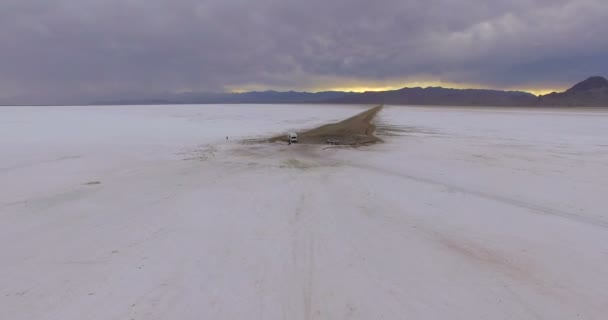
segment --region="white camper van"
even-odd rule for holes
[[[296,133],[294,132],[289,132],[287,136],[287,137],[289,144],[293,143],[297,143],[298,141],[298,137]]]

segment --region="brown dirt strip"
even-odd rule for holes
[[[376,115],[383,107],[381,104],[340,122],[329,124],[310,130],[302,132],[298,132],[299,143],[308,144],[328,144],[328,141],[334,141],[336,145],[361,145],[381,142],[382,140],[374,135],[376,127],[372,122]],[[287,141],[286,135],[270,138],[269,142]]]

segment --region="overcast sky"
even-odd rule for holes
[[[435,84],[448,86],[517,89],[561,89],[592,75],[608,75],[608,0],[602,0],[474,0],[464,1],[442,0],[309,0],[303,1],[253,0],[0,0],[0,98],[43,99],[107,96],[135,93],[272,89],[318,90],[340,88],[377,88]]]

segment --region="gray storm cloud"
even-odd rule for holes
[[[604,34],[608,29],[608,0],[564,0],[466,1],[436,0],[420,1],[398,0],[332,0],[287,1],[269,0],[248,1],[240,0],[3,0],[0,4],[0,98],[64,101],[137,93],[188,91],[222,91],[232,88],[252,86],[261,88],[306,89],[369,83],[411,81],[419,79],[507,88],[560,87],[594,74],[608,74],[608,38]]]

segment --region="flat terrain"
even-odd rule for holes
[[[205,106],[53,107],[1,107],[0,115],[0,319],[104,320],[115,319],[569,319],[604,320],[608,311],[608,125],[608,112],[597,110],[541,110],[511,109],[384,107],[375,118],[376,133],[385,143],[356,148],[313,145],[245,144],[241,140],[269,138],[289,130],[300,132],[329,123],[337,123],[367,109],[363,106],[279,105],[211,105]]]

